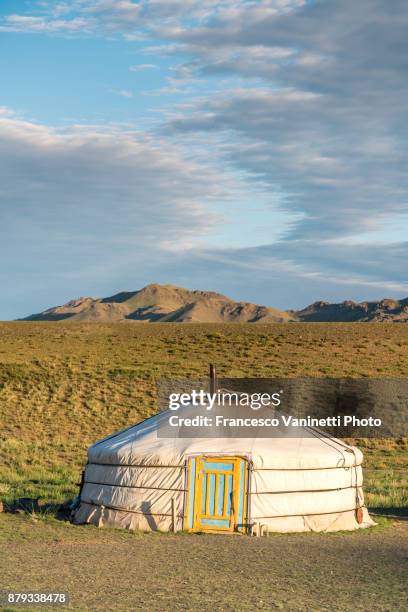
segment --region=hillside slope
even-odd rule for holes
[[[22,320],[35,321],[56,321],[63,320],[117,322],[127,320],[143,322],[155,322],[248,323],[269,322],[280,323],[296,321],[307,322],[408,322],[408,298],[400,300],[386,299],[378,301],[357,303],[349,300],[339,303],[333,303],[318,301],[301,310],[284,311],[265,306],[244,302],[237,302],[221,294],[208,291],[189,290],[171,285],[150,284],[139,290],[131,292],[123,292],[104,298],[81,297],[63,305],[50,308],[40,313],[29,316]]]
[[[128,320],[151,322],[210,322],[214,323],[233,322],[245,323],[250,322],[285,322],[294,318],[289,313],[264,306],[243,302],[236,302],[225,296],[214,292],[188,290],[171,285],[150,284],[138,291],[130,292],[122,292],[108,298],[98,298],[84,297],[30,316],[24,319],[34,321],[56,321],[66,319],[81,321],[93,321],[114,322]]]
[[[341,303],[316,302],[302,310],[291,313],[300,320],[306,322],[382,322],[408,322],[408,298],[401,300],[384,299],[376,302],[364,302],[358,303],[351,301],[345,301]]]

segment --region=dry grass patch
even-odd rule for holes
[[[75,495],[87,447],[98,438],[154,414],[157,410],[155,391],[157,381],[163,376],[201,376],[206,374],[209,362],[216,362],[219,375],[227,377],[319,376],[338,377],[404,377],[408,368],[408,326],[387,324],[214,324],[62,323],[9,322],[0,324],[0,476],[0,498],[10,499],[21,497],[39,497],[45,501],[61,502]],[[406,478],[401,469],[407,462],[408,451],[405,441],[363,443],[367,466],[366,485],[368,503],[376,507],[399,508],[406,506]]]

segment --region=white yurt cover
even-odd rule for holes
[[[186,512],[189,485],[188,472],[189,460],[197,456],[214,457],[241,457],[248,462],[248,477],[246,522],[249,527],[258,524],[265,525],[269,531],[283,532],[351,530],[374,525],[364,505],[362,466],[363,455],[360,450],[336,439],[304,427],[296,437],[208,438],[160,438],[160,429],[168,425],[169,411],[165,411],[136,425],[98,441],[88,449],[88,463],[85,469],[79,504],[72,517],[74,522],[141,530],[154,530],[187,529]],[[194,408],[188,406],[180,409],[179,414],[186,417],[195,415]],[[177,522],[173,525],[174,507]]]

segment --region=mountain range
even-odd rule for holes
[[[352,301],[337,303],[318,301],[301,310],[279,310],[271,307],[244,302],[237,302],[221,294],[208,291],[189,290],[171,285],[150,284],[140,290],[120,293],[104,298],[80,297],[60,306],[53,307],[22,319],[26,321],[54,321],[65,320],[111,322],[129,320],[141,322],[224,322],[250,323],[316,322],[408,322],[408,298],[400,300],[386,299],[378,301],[357,303]]]

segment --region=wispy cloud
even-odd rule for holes
[[[179,117],[170,120],[169,127],[176,134],[210,133],[219,136],[226,161],[249,173],[253,180],[268,184],[271,190],[282,193],[287,210],[305,213],[291,234],[291,239],[325,239],[329,236],[341,237],[378,230],[384,218],[400,215],[407,210],[408,189],[406,140],[407,136],[404,101],[408,96],[408,82],[405,77],[405,65],[401,58],[401,49],[407,47],[405,32],[408,25],[408,16],[404,2],[394,2],[392,12],[380,1],[362,0],[357,6],[350,0],[287,6],[281,11],[269,3],[261,4],[253,11],[241,4],[235,12],[213,14],[205,24],[185,26],[169,34],[177,44],[170,47],[170,54],[182,51],[192,58],[186,64],[195,74],[240,77],[247,81],[242,88],[226,87],[224,92],[200,101],[188,113],[182,108]]]
[[[30,14],[5,16],[0,23],[0,30],[19,32],[124,38],[130,46],[135,39],[148,61],[158,55],[157,63],[139,63],[128,68],[135,73],[159,68],[164,55],[172,64],[165,87],[152,93],[174,95],[175,103],[160,111],[163,122],[155,137],[115,133],[107,126],[82,132],[72,128],[65,134],[3,114],[14,138],[3,142],[5,188],[13,205],[41,210],[42,222],[53,227],[55,202],[62,202],[61,219],[74,206],[83,243],[74,242],[79,253],[93,233],[90,218],[98,218],[97,234],[110,244],[109,239],[147,249],[146,255],[126,258],[122,249],[120,259],[123,269],[137,260],[152,272],[168,270],[174,282],[206,285],[243,296],[239,288],[247,287],[253,299],[274,303],[275,285],[280,284],[280,306],[300,306],[317,296],[326,298],[380,296],[382,291],[406,291],[405,266],[408,245],[399,238],[392,241],[386,229],[394,218],[405,224],[408,198],[406,101],[408,97],[405,56],[407,45],[408,14],[404,0],[394,0],[392,8],[381,0],[345,0],[309,2],[302,0],[207,0],[143,0],[139,2],[103,0],[74,0],[65,2],[41,2]],[[279,207],[294,221],[284,236],[251,249],[215,248],[197,241],[207,234],[213,203],[225,190],[231,175],[245,177],[246,207],[241,222],[259,213],[256,206],[259,191],[272,211]],[[131,99],[131,89],[112,90],[117,95]],[[20,180],[21,167],[29,168],[28,178]],[[185,144],[176,154],[169,142]],[[198,148],[203,162],[203,167],[195,158]],[[76,230],[68,219],[68,234]],[[112,214],[113,201],[121,214]],[[163,260],[160,245],[169,251]],[[222,224],[230,223],[227,209]],[[103,215],[94,213],[98,202]],[[208,160],[223,170],[216,172]]]
[[[134,72],[141,72],[158,68],[158,66],[154,64],[150,64],[146,63],[148,64],[138,64],[132,65],[129,67],[129,71]]]
[[[205,210],[205,202],[210,198],[221,196],[218,186],[221,178],[210,164],[205,168],[184,157],[184,150],[165,140],[136,131],[132,126],[114,125],[78,125],[63,129],[57,129],[4,115],[0,120],[0,158],[2,193],[9,204],[7,216],[10,226],[23,226],[30,218],[32,223],[44,220],[49,228],[54,222],[57,232],[75,227],[80,235],[93,227],[104,235],[114,237],[114,227],[119,231],[115,238],[133,236],[138,243],[154,240],[188,237],[200,234],[212,220]],[[26,219],[15,214],[17,210],[28,213]]]
[[[217,221],[216,216],[208,211],[208,202],[224,198],[218,187],[226,182],[211,164],[202,165],[187,157],[181,148],[163,139],[138,132],[132,127],[109,125],[100,126],[80,125],[59,129],[5,116],[0,118],[0,176],[2,199],[8,205],[1,208],[0,251],[4,267],[0,277],[12,274],[19,278],[31,269],[26,289],[29,294],[37,283],[46,289],[45,279],[51,279],[60,287],[69,279],[92,278],[96,266],[103,270],[103,277],[112,282],[122,265],[146,269],[159,260],[165,261],[167,256],[159,244],[193,244],[207,235]]]
[[[30,16],[13,14],[6,16],[0,23],[0,31],[10,32],[35,33],[56,33],[60,32],[75,33],[80,33],[88,32],[91,24],[87,19],[79,17],[67,20],[57,19],[50,18],[46,16]]]
[[[12,109],[6,106],[0,106],[0,116],[11,116],[15,114],[15,111]]]
[[[109,92],[121,97],[131,99],[129,98],[133,98],[133,94],[130,90],[124,89],[120,89],[118,90],[114,89],[110,89]]]

